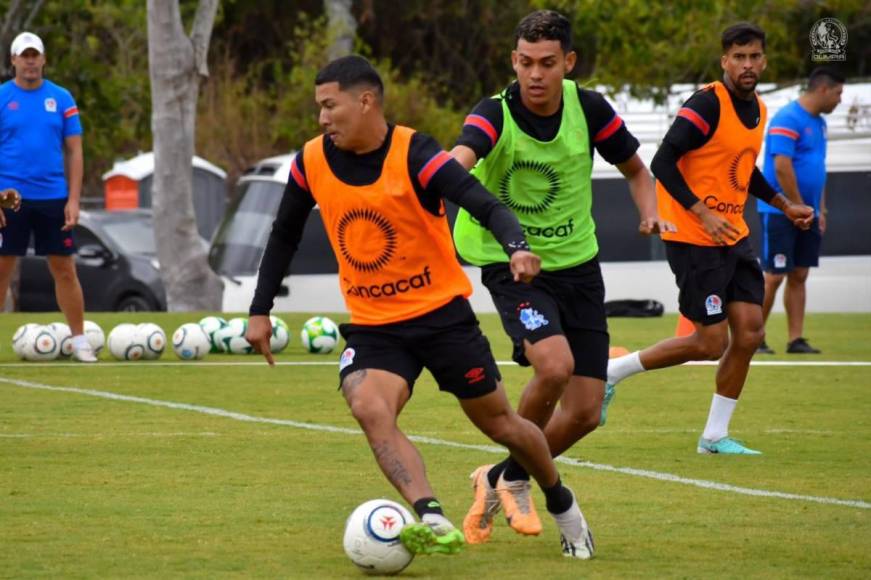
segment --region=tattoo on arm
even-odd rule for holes
[[[390,481],[398,487],[410,485],[412,481],[411,475],[403,464],[400,457],[389,443],[389,442],[372,443],[372,449],[378,463]]]

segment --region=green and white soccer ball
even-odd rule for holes
[[[311,353],[323,354],[330,353],[338,345],[339,339],[339,330],[337,326],[333,321],[326,317],[316,316],[306,321],[303,326],[301,333],[301,340],[303,347]]]
[[[222,352],[221,347],[214,341],[214,334],[221,329],[227,326],[227,322],[224,318],[216,316],[209,316],[202,318],[198,323],[209,337],[212,345],[211,350],[212,353]]]
[[[386,499],[379,499],[365,502],[356,508],[347,519],[343,540],[343,547],[346,554],[355,565],[366,574],[386,575],[397,574],[409,565],[413,559],[413,554],[406,549],[399,537],[403,527],[415,521],[411,513],[402,505]]]
[[[144,341],[138,336],[136,324],[122,323],[115,326],[110,332],[107,341],[107,347],[110,353],[115,359],[123,361],[136,361],[143,358],[145,349]]]
[[[73,348],[72,341],[72,335],[70,327],[66,323],[60,322],[53,322],[48,325],[54,332],[60,346],[59,357],[68,357],[72,355]]]
[[[244,338],[247,331],[248,323],[247,318],[238,317],[229,320],[226,326],[216,331],[213,336],[215,342],[223,352],[234,354],[248,354],[253,352],[253,348],[249,342]]]
[[[283,320],[275,316],[270,316],[270,319],[272,327],[272,333],[270,337],[270,351],[273,353],[279,353],[286,349],[290,341],[289,327]]]
[[[143,354],[142,358],[146,360],[156,360],[162,355],[166,347],[167,341],[166,335],[161,327],[154,323],[141,323],[136,326],[136,339],[143,344]]]
[[[187,323],[180,326],[173,334],[173,350],[180,359],[185,360],[196,360],[204,358],[209,352],[211,347],[210,339],[197,323]]]

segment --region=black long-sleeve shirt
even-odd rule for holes
[[[509,256],[519,249],[527,250],[528,246],[516,217],[492,195],[453,158],[444,159],[445,153],[433,138],[416,132],[412,137],[408,157],[408,171],[420,205],[434,215],[440,215],[442,199],[446,199],[465,209],[485,227],[490,230]],[[282,280],[298,247],[306,220],[316,203],[307,185],[303,153],[301,150],[294,158],[289,179],[261,261],[256,289],[249,311],[250,315],[269,314]],[[394,126],[390,125],[382,147],[374,151],[359,155],[337,148],[328,137],[322,140],[326,159],[332,172],[341,180],[353,186],[367,186],[378,180],[392,140]],[[433,175],[421,171],[434,159],[442,164]]]
[[[683,105],[698,115],[704,123],[694,123],[681,115],[677,117],[665,136],[651,163],[651,171],[669,193],[673,197],[687,210],[701,199],[689,187],[677,166],[677,161],[687,152],[700,148],[710,140],[717,128],[720,116],[720,104],[715,91],[702,89],[693,94]],[[749,129],[755,128],[760,122],[760,111],[757,99],[742,99],[727,88],[734,108],[743,125]],[[754,167],[748,189],[749,193],[768,203],[778,194],[764,178],[758,167]]]

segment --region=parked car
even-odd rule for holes
[[[77,247],[76,264],[83,291],[86,311],[145,311],[166,310],[166,293],[160,277],[153,231],[152,213],[150,209],[139,209],[129,211],[109,212],[102,210],[81,210],[79,223],[72,232]],[[19,311],[58,311],[53,282],[44,256],[34,256],[32,245],[21,262],[21,274],[19,292]]]

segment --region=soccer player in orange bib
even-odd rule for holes
[[[766,107],[754,90],[766,65],[764,31],[751,23],[739,23],[723,31],[721,64],[724,74],[722,82],[714,82],[694,94],[680,109],[651,164],[656,182],[659,215],[677,226],[677,231],[663,233],[668,260],[679,288],[679,312],[693,323],[696,332],[688,336],[672,338],[608,362],[608,383],[614,385],[637,372],[668,367],[695,360],[719,360],[715,391],[706,425],[696,447],[699,454],[761,454],[729,436],[729,424],[746,379],[753,354],[764,336],[762,310],[764,287],[762,271],[748,239],[749,230],[743,216],[748,193],[783,211],[787,218],[798,227],[807,230],[813,218],[813,208],[792,202],[772,189],[756,166],[766,123]]]
[[[421,455],[397,426],[397,417],[411,397],[415,381],[425,367],[431,372],[441,390],[452,393],[474,425],[494,441],[505,446],[539,483],[561,532],[562,554],[581,559],[591,558],[594,548],[591,534],[572,491],[562,485],[541,429],[511,409],[489,346],[467,301],[472,286],[457,261],[445,213],[444,198],[459,204],[492,232],[508,256],[514,280],[530,281],[540,270],[540,258],[530,252],[517,218],[429,137],[406,127],[387,123],[382,109],[383,83],[374,68],[359,55],[335,59],[317,74],[315,92],[324,134],[306,143],[293,162],[291,173],[260,267],[257,286],[251,306],[247,339],[272,362],[269,346],[271,327],[268,315],[312,208],[317,204],[339,265],[339,280],[352,321],[340,327],[347,344],[339,363],[340,387],[350,409],[363,430],[382,472],[421,517],[421,523],[403,527],[401,540],[412,553],[456,553],[465,539],[446,517],[428,481]]]

